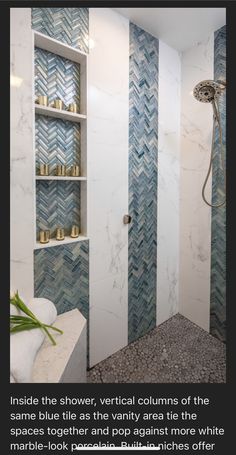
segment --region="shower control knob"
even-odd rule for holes
[[[130,224],[132,218],[131,217],[129,214],[125,214],[123,217],[123,223],[126,224]]]

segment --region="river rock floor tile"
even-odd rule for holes
[[[181,315],[177,314],[151,331],[143,337],[124,348],[98,364],[88,371],[88,383],[222,383],[226,382],[226,345]]]

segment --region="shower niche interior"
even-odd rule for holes
[[[87,54],[36,31],[33,31],[33,66],[34,88],[33,100],[34,104],[33,110],[34,114],[33,124],[34,128],[35,180],[35,249],[65,244],[87,239],[87,142],[86,138],[87,132]],[[48,243],[40,243],[40,231],[50,231],[50,239]],[[79,237],[71,237],[72,226],[79,226]],[[57,229],[64,229],[64,237],[61,241],[56,239]],[[45,105],[36,103],[40,95],[46,97]],[[43,176],[40,170],[41,165],[47,165],[47,171]],[[69,110],[71,105],[76,105],[78,111],[74,112]],[[77,166],[76,176],[72,169]],[[63,169],[62,175],[58,172],[58,168]],[[61,109],[56,104],[60,99]]]

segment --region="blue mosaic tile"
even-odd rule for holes
[[[70,171],[70,167],[74,164],[80,164],[80,128],[79,124],[52,118],[40,115],[36,115],[35,120],[35,137],[36,159],[36,174],[39,174],[40,163],[49,164],[49,173],[54,176],[57,164],[63,164],[67,166],[68,173]]]
[[[75,224],[80,226],[80,182],[72,181],[64,181],[40,180],[36,184],[36,216],[37,240],[39,237],[39,231],[49,229],[50,231],[51,237],[55,237],[57,227],[61,227],[65,229],[65,235],[70,235],[72,225]]]
[[[87,320],[89,313],[89,241],[84,241],[71,244],[39,249],[34,251],[34,289],[35,297],[42,297],[47,298],[53,301],[57,308],[58,314],[78,308]]]
[[[89,242],[85,241],[66,245],[35,250],[34,255],[34,272],[35,296],[49,298],[55,303],[59,314],[75,308],[79,309],[88,320],[89,310]],[[54,175],[56,164],[65,164],[69,167],[73,164],[79,164],[80,158],[80,125],[47,117],[36,115],[36,162],[37,174],[39,169],[39,163],[49,163],[51,172]],[[57,224],[63,225],[68,232],[72,223],[79,224],[80,216],[80,184],[76,182],[38,181],[36,194],[37,230],[50,228],[53,235]],[[35,48],[35,94],[48,95],[50,104],[56,97],[62,99],[67,106],[71,101],[79,104],[80,94],[80,65],[46,51]],[[84,52],[88,52],[89,18],[89,8],[46,8],[32,8],[32,28],[38,31]]]
[[[156,326],[156,280],[157,258],[157,166],[158,144],[158,62],[159,44],[158,40],[134,24],[130,23],[130,55],[129,86],[129,212],[132,217],[132,221],[129,228],[129,244],[128,248],[129,260],[128,295],[128,331],[129,343],[142,336]]]
[[[60,98],[68,107],[69,103],[76,102],[79,106],[80,94],[80,65],[62,57],[36,47],[35,50],[35,95],[47,95],[49,104],[56,98]]]
[[[210,333],[222,341],[226,342],[226,205],[218,208],[212,208],[212,233],[211,256],[211,291],[210,314]],[[220,79],[226,79],[226,25],[215,32],[214,39],[214,76],[215,80]],[[217,133],[215,144],[212,180],[212,203],[216,204],[224,198],[224,180],[220,165],[220,151],[219,138]],[[220,97],[219,102],[220,113],[223,130],[224,158],[226,164],[226,94],[224,90],[224,94]]]
[[[32,9],[32,28],[37,31],[49,36],[84,52],[88,52],[89,16],[89,8],[63,8],[59,7],[45,8],[46,7],[39,8],[37,7]]]
[[[35,124],[36,167],[36,173],[39,173],[39,163],[48,163],[50,167],[50,173],[55,174],[56,164],[65,164],[70,167],[73,164],[80,164],[80,125],[71,122],[39,115],[36,115]],[[54,99],[59,98],[67,105],[75,101],[79,106],[80,78],[79,66],[70,61],[43,50],[35,48],[35,95],[47,95],[49,100],[50,105]]]
[[[38,181],[36,185],[36,215],[37,239],[41,229],[50,229],[51,235],[54,238],[57,227],[64,227],[66,235],[70,234],[72,224],[76,224],[80,225],[80,184],[77,182],[61,181]],[[35,124],[36,171],[37,175],[39,172],[39,167],[40,163],[49,163],[49,173],[54,176],[57,164],[65,164],[69,172],[71,164],[80,164],[80,125],[71,122],[39,115],[36,115]],[[37,95],[42,94],[47,94],[49,99],[50,104],[54,98],[61,98],[67,106],[70,102],[75,102],[79,103],[79,66],[70,61],[43,50],[35,48],[35,92]]]

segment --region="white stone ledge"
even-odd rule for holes
[[[79,310],[75,309],[58,316],[54,325],[63,331],[63,335],[52,332],[57,344],[53,346],[47,336],[43,344],[38,353],[34,365],[32,379],[33,383],[86,383],[87,357],[87,324],[85,319]]]

